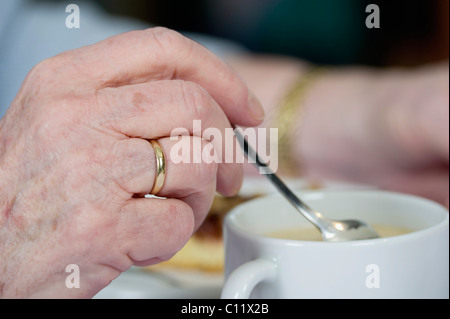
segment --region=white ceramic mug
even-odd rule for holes
[[[224,226],[226,278],[221,298],[449,298],[449,221],[448,210],[437,203],[418,197],[395,193],[378,191],[344,191],[339,192],[315,192],[299,194],[311,207],[333,219],[359,219],[371,224],[382,224],[413,229],[412,233],[392,237],[346,242],[299,241],[267,237],[267,233],[278,230],[311,225],[279,194],[254,200],[239,206],[227,215]]]

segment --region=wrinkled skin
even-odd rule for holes
[[[88,298],[93,296],[121,273],[133,265],[149,265],[165,260],[181,249],[204,218],[211,204],[216,189],[226,195],[233,195],[239,190],[242,180],[242,167],[237,164],[200,163],[196,164],[173,164],[168,155],[175,142],[168,138],[173,128],[182,127],[192,131],[193,119],[200,119],[204,127],[215,127],[225,130],[232,123],[249,126],[258,125],[264,116],[261,106],[232,70],[207,50],[177,33],[163,28],[155,28],[115,36],[97,44],[66,52],[42,62],[30,72],[0,125],[0,296],[6,298],[21,298],[25,297]],[[156,172],[155,156],[149,139],[158,139],[166,154],[167,175],[163,189],[158,195],[166,198],[143,198],[152,188]],[[80,289],[68,289],[64,283],[68,275],[65,271],[68,264],[77,264],[80,270]],[[203,147],[209,142],[192,135],[187,142],[198,140]]]

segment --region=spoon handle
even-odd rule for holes
[[[276,174],[272,170],[267,164],[261,161],[259,156],[255,150],[250,146],[245,138],[238,129],[235,128],[234,131],[235,135],[243,150],[245,155],[249,161],[253,161],[256,166],[263,169],[263,173],[272,183],[283,195],[302,215],[315,225],[321,225],[324,223],[323,216],[319,213],[315,211],[297,197]]]

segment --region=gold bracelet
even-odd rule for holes
[[[294,138],[293,134],[297,121],[301,119],[304,102],[305,93],[311,85],[325,69],[324,67],[314,67],[305,74],[302,75],[294,84],[283,99],[281,101],[278,108],[278,115],[273,126],[278,128],[278,137],[279,141],[278,148],[279,157],[278,162],[281,174],[290,175],[298,174],[300,170],[295,160],[293,160],[293,155],[291,147]]]

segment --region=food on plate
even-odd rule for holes
[[[249,196],[237,196],[228,198],[218,195],[216,195],[209,213],[201,226],[184,247],[174,256],[169,260],[160,264],[147,267],[145,268],[150,270],[173,269],[198,270],[216,273],[222,272],[224,268],[224,247],[222,233],[223,220],[226,214],[232,209],[238,205],[249,200],[257,197],[259,195]]]
[[[227,213],[240,204],[268,193],[268,189],[264,187],[259,187],[261,183],[251,184],[251,191],[247,192],[241,192],[241,194],[233,197],[224,197],[218,194],[215,197],[210,211],[205,220],[198,230],[191,238],[185,246],[174,256],[169,261],[143,268],[147,270],[163,271],[168,270],[189,270],[221,274],[224,270],[224,244],[222,234],[223,221]],[[322,184],[316,181],[309,180],[307,181],[301,180],[300,184],[295,186],[294,189],[311,190],[315,190],[323,188]]]

